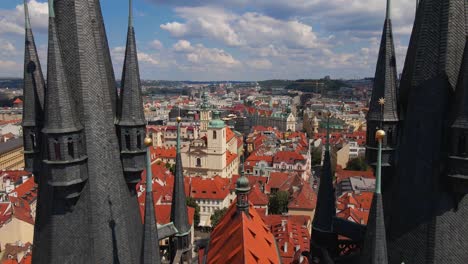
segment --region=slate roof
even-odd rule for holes
[[[21,138],[15,138],[17,139],[13,139],[6,141],[8,142],[0,143],[0,154],[4,154],[8,152],[19,148],[23,146],[23,139]]]

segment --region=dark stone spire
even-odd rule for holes
[[[312,230],[311,249],[312,259],[319,258],[323,261],[326,257],[325,250],[330,256],[334,256],[336,251],[336,244],[337,236],[333,229],[333,220],[336,216],[335,195],[333,184],[333,171],[331,163],[329,138],[330,134],[330,121],[331,113],[327,113],[325,118],[327,118],[327,133],[326,146],[323,163],[322,172],[320,178],[319,190],[318,192],[316,209],[312,225]]]
[[[88,221],[82,222],[80,216],[90,215],[86,195],[82,197],[83,192],[88,181],[87,158],[84,142],[83,127],[77,115],[76,106],[72,96],[71,88],[65,73],[62,49],[58,37],[53,0],[49,0],[49,28],[47,76],[48,80],[48,85],[45,97],[45,120],[42,132],[44,133],[43,152],[44,165],[41,174],[47,176],[47,181],[40,180],[39,186],[38,213],[35,229],[35,242],[38,242],[33,251],[35,263],[61,263],[64,259],[77,263],[83,263],[90,249],[89,246],[90,242],[87,230]],[[74,235],[77,231],[81,235]]]
[[[460,74],[460,79],[458,83],[456,94],[459,99],[456,104],[455,111],[457,113],[456,118],[450,129],[451,137],[451,141],[448,169],[448,174],[451,187],[457,194],[462,195],[468,193],[468,134],[468,40],[465,46],[463,65]]]
[[[24,86],[23,91],[24,99],[22,124],[23,126],[23,133],[25,160],[25,169],[34,173],[34,174],[38,174],[40,170],[40,165],[41,159],[39,156],[41,141],[41,131],[43,123],[43,115],[44,99],[45,83],[30,23],[27,0],[24,1],[25,21],[25,42],[24,65]]]
[[[400,85],[400,97],[401,112],[404,118],[397,152],[398,164],[391,191],[391,211],[385,210],[386,215],[391,215],[387,224],[389,263],[467,263],[466,249],[468,247],[466,219],[468,215],[468,196],[457,194],[450,186],[451,179],[447,175],[447,170],[454,168],[449,162],[450,141],[453,137],[451,133],[451,126],[456,118],[457,112],[452,110],[458,97],[456,90],[460,77],[466,38],[467,0],[422,0],[419,4]]]
[[[151,153],[150,149],[152,146],[152,141],[150,137],[146,137],[145,140],[145,144],[147,148],[146,159],[146,189],[144,221],[143,242],[142,247],[141,264],[160,264],[161,260],[159,248],[159,240],[158,235],[157,224],[155,214],[152,187]]]
[[[399,122],[397,88],[397,73],[395,51],[392,31],[391,8],[391,0],[387,0],[387,5],[386,16],[382,33],[382,36],[376,69],[373,89],[369,109],[367,116],[367,135],[366,158],[367,163],[372,165],[375,168],[377,160],[378,143],[375,137],[377,130],[381,129],[385,131],[387,136],[382,143],[382,164],[383,168],[382,177],[384,184],[383,196],[386,207],[390,206],[390,196],[388,190],[391,186],[391,181],[394,176],[395,156],[395,150],[398,142]]]
[[[109,50],[104,30],[99,0],[61,0],[54,3],[56,15],[55,19],[60,47],[62,51],[63,67],[68,82],[72,87],[73,101],[76,105],[77,120],[84,126],[82,138],[87,159],[87,169],[88,179],[72,212],[64,215],[68,220],[53,226],[45,225],[46,229],[50,227],[53,234],[60,234],[60,238],[53,238],[47,243],[59,246],[50,251],[51,259],[42,263],[63,263],[63,259],[67,259],[71,263],[127,263],[131,264],[140,262],[143,226],[136,197],[129,192],[124,176],[115,124],[115,117],[113,109],[114,101],[110,87],[115,87],[115,83],[110,79]],[[58,233],[64,228],[68,232]],[[38,252],[45,252],[39,247]],[[56,202],[55,195],[52,201]],[[62,174],[68,176],[68,172]]]
[[[376,186],[370,211],[369,216],[364,244],[360,262],[362,264],[387,264],[388,262],[386,235],[384,219],[384,215],[381,192],[381,174],[382,152],[382,141],[385,137],[385,133],[382,129],[376,132],[376,138],[379,143],[378,156],[376,172]]]
[[[143,111],[143,104],[142,100],[140,78],[137,54],[135,35],[133,24],[132,5],[131,0],[129,2],[129,19],[127,40],[121,87],[121,94],[119,108],[119,119],[117,124],[117,128],[119,136],[121,152],[121,157],[126,181],[131,192],[135,195],[135,185],[139,182],[141,173],[144,168],[145,153],[143,144],[143,140],[145,136],[145,119]]]
[[[190,236],[191,226],[189,225],[184,181],[183,168],[181,154],[180,126],[181,118],[177,117],[177,136],[176,159],[175,175],[172,199],[171,216],[171,220],[178,231],[178,232],[171,242],[171,260],[175,263],[179,263],[179,261],[175,259],[178,251],[180,255],[190,250]],[[189,259],[191,258],[190,254],[186,254]]]

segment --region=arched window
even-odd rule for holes
[[[75,158],[74,143],[72,138],[68,138],[67,144],[68,150],[68,154],[69,158],[75,159],[73,158]]]
[[[387,145],[393,145],[393,132],[392,128],[389,128],[388,132],[386,133],[388,134],[387,137]]]
[[[142,148],[142,141],[140,131],[137,131],[137,148],[140,149]]]
[[[58,139],[54,139],[53,145],[54,147],[55,160],[60,160],[62,159],[60,143],[59,143]]]
[[[217,139],[217,131],[213,131],[213,139]]]
[[[30,137],[31,143],[32,148],[35,149],[36,147],[36,143],[37,145],[36,140],[36,136],[34,131],[31,131]]]
[[[458,155],[464,157],[466,154],[466,136],[463,134],[461,134],[458,143]]]
[[[202,165],[201,160],[202,159],[198,158],[196,160],[196,165],[197,167],[201,167]]]
[[[131,149],[131,145],[130,136],[127,130],[125,133],[125,145],[127,150],[130,150]]]

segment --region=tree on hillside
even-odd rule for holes
[[[228,208],[222,208],[224,209],[216,210],[215,210],[213,214],[212,214],[210,218],[212,227],[213,231],[215,228],[219,223],[225,215],[227,212]]]
[[[269,213],[272,214],[282,214],[288,212],[289,197],[289,193],[286,191],[279,191],[274,194],[270,195],[269,202]]]
[[[194,226],[197,228],[200,222],[200,208],[196,202],[192,197],[188,197],[187,196],[186,201],[187,206],[191,207],[195,209],[194,220]]]
[[[355,159],[350,159],[347,164],[347,166],[345,170],[360,171],[366,171],[368,170],[368,166],[364,159],[362,158],[353,158]]]

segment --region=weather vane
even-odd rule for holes
[[[384,113],[385,97],[384,99],[383,97],[379,99],[378,102],[381,107],[381,116],[380,125],[380,129],[383,129],[383,123],[382,125],[384,117]]]

